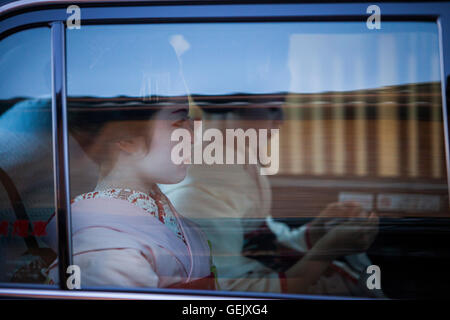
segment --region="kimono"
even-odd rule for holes
[[[306,254],[311,248],[308,225],[292,230],[285,224],[273,220],[270,213],[272,200],[271,188],[268,177],[260,174],[258,165],[197,165],[189,167],[187,177],[179,184],[159,186],[185,217],[193,219],[205,232],[212,245],[214,259],[218,275],[218,283],[221,290],[269,292],[286,293],[287,287],[286,274],[245,255],[243,251],[247,238],[253,233],[257,233],[264,228],[274,234],[276,241],[295,251],[297,256]],[[366,254],[363,253],[332,262],[330,267],[310,289],[308,293],[313,294],[376,297],[383,296],[380,292],[368,290],[365,283],[367,266],[371,264]]]
[[[201,227],[212,244],[212,252],[217,270],[219,289],[229,291],[278,292],[284,292],[286,287],[286,278],[282,272],[278,272],[264,265],[258,261],[245,256],[242,251],[246,234],[258,229],[270,214],[271,200],[270,184],[265,179],[259,186],[255,182],[253,173],[247,165],[224,165],[218,164],[208,165],[190,165],[186,178],[182,182],[172,185],[160,185],[161,189],[184,216],[192,220]]]
[[[195,224],[179,215],[165,196],[156,187],[148,194],[127,189],[112,189],[92,192],[78,196],[72,202],[72,227],[73,261],[81,270],[81,288],[105,286],[116,287],[138,287],[183,288],[213,290],[215,286],[209,245],[204,235]],[[56,283],[58,278],[57,260],[48,267],[49,283]],[[53,218],[50,223],[56,223]],[[50,245],[57,243],[53,240]]]

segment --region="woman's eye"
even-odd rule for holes
[[[179,120],[177,121],[173,123],[172,122],[172,126],[177,127],[181,127],[183,124],[183,120]]]
[[[173,126],[177,127],[181,127],[185,125],[185,123],[192,120],[192,118],[188,115],[184,116],[183,117],[183,118],[173,123]]]

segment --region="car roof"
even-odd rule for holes
[[[356,3],[373,2],[373,0],[278,0],[280,1],[272,0],[196,0],[192,1],[180,0],[133,0],[129,1],[121,0],[0,0],[0,16],[8,12],[25,9],[30,9],[34,7],[43,7],[47,6],[77,4],[82,5],[84,4],[92,6],[109,4],[138,5],[139,3],[146,4],[159,4],[223,4],[262,4],[301,3]],[[381,0],[377,2],[402,2],[402,0]],[[410,0],[409,2],[427,2],[424,0]],[[444,0],[432,0],[432,2],[447,2]]]

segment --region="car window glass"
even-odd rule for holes
[[[203,279],[195,288],[212,288],[206,278],[212,273],[215,289],[227,291],[321,294],[325,295],[399,298],[420,297],[443,292],[445,285],[441,280],[448,266],[448,197],[437,24],[429,22],[383,22],[380,30],[371,30],[361,22],[309,22],[211,23],[85,26],[67,32],[67,54],[69,125],[71,136],[71,182],[76,238],[74,251],[81,268],[83,286],[153,287],[178,287]],[[167,111],[188,108],[194,123],[177,122]],[[185,250],[191,238],[199,251],[191,252],[202,264],[193,267]],[[100,227],[88,229],[94,222],[86,219],[93,212],[102,212],[98,216]],[[174,128],[193,130],[195,139],[190,134],[173,137]],[[189,152],[176,142],[193,142]],[[324,268],[319,275],[314,273],[316,263]],[[135,221],[123,218],[128,214],[140,216]],[[196,223],[186,232],[183,224]],[[104,263],[93,267],[92,258]],[[442,226],[442,233],[434,232],[436,225]],[[381,283],[372,276],[381,273]],[[170,241],[161,244],[162,234]],[[141,145],[149,148],[140,155]],[[210,252],[211,260],[202,257]]]
[[[49,234],[47,222],[54,212],[54,192],[51,101],[51,49],[49,28],[36,28],[18,32],[0,41],[0,174],[1,178],[0,193],[0,282],[48,284],[46,266],[56,258],[56,247],[49,246],[46,239]]]

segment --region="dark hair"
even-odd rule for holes
[[[197,105],[204,113],[211,114],[219,114],[240,113],[245,114],[250,112],[255,119],[259,119],[269,117],[262,111],[268,110],[272,113],[280,112],[285,101],[285,96],[282,94],[271,94],[261,95],[257,94],[235,93],[237,94],[232,94],[220,96],[202,96],[194,95],[192,96],[194,101],[198,101]]]
[[[145,136],[148,148],[150,144],[148,132],[151,129],[149,120],[155,116],[157,112],[161,110],[163,106],[156,104],[135,104],[131,105],[123,103],[116,103],[113,98],[111,102],[103,103],[96,101],[88,104],[84,101],[69,101],[68,112],[68,121],[69,131],[76,140],[87,155],[95,162],[99,165],[105,161],[110,159],[111,154],[110,150],[112,143],[126,138],[130,138],[136,136]]]
[[[238,116],[242,119],[251,120],[283,120],[283,113],[282,106],[277,105],[263,104],[259,104],[245,104],[235,105],[227,107],[219,107],[215,105],[200,105],[202,112],[209,114],[227,114],[232,113],[241,114]],[[268,109],[269,113],[265,112]]]
[[[224,114],[233,112],[238,111],[238,108],[234,107],[218,107],[214,105],[199,105],[199,106],[203,112],[210,114]]]

